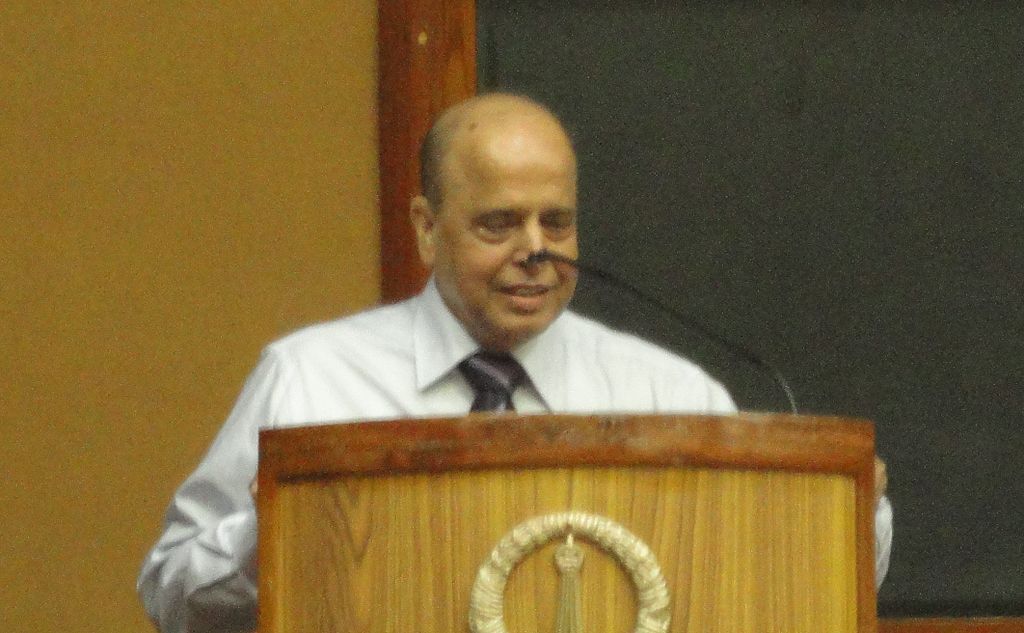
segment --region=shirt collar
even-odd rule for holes
[[[562,334],[564,326],[562,314],[550,326],[541,333],[512,350],[512,355],[523,367],[541,401],[549,412],[564,410],[566,405],[566,385],[567,373],[565,340]]]
[[[464,359],[478,350],[479,346],[450,311],[438,292],[435,281],[432,276],[417,299],[413,329],[417,389],[423,391],[445,377]],[[511,354],[523,367],[535,391],[548,410],[562,410],[566,404],[566,367],[565,316],[563,312],[546,330],[512,350]]]
[[[417,389],[423,391],[451,372],[459,362],[477,350],[477,344],[449,310],[437,290],[435,281],[432,276],[417,299],[413,328],[413,333]]]

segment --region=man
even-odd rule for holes
[[[148,613],[163,631],[242,630],[254,627],[256,518],[249,486],[256,474],[258,428],[334,421],[462,415],[473,409],[514,409],[520,413],[569,412],[731,412],[736,409],[726,391],[693,364],[634,337],[619,333],[564,310],[575,289],[575,270],[561,262],[528,260],[528,256],[543,249],[572,258],[577,257],[575,156],[566,133],[551,112],[525,98],[501,94],[477,97],[444,112],[423,142],[423,193],[410,204],[420,255],[434,274],[418,297],[297,332],[267,347],[209,453],[176,494],[166,516],[166,531],[144,564],[138,587]]]

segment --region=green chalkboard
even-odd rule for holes
[[[882,615],[1024,615],[1024,390],[1024,9],[1014,3],[732,2],[478,1],[480,88],[522,91],[552,106],[574,135],[581,164],[581,247],[585,259],[633,280],[638,285],[761,352],[787,374],[805,411],[869,417],[877,423],[878,451],[889,462],[896,526],[892,567],[879,596]],[[633,299],[597,283],[584,283],[575,308],[644,334],[697,360],[724,381],[745,409],[784,409],[784,398],[770,382],[721,350]]]

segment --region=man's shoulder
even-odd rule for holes
[[[309,325],[296,330],[270,343],[267,347],[270,352],[292,356],[302,356],[321,353],[330,350],[335,352],[352,348],[366,350],[408,347],[412,334],[413,309],[410,301],[378,306],[332,320]]]
[[[563,330],[567,343],[586,354],[610,363],[623,362],[626,366],[649,365],[653,370],[666,369],[682,370],[703,373],[702,369],[692,361],[639,336],[625,331],[615,329],[595,320],[567,310],[563,316]]]
[[[579,379],[580,384],[602,385],[603,392],[593,397],[606,399],[605,405],[610,410],[677,412],[733,412],[736,406],[723,386],[696,363],[634,334],[614,329],[604,324],[571,312],[565,312],[559,327],[565,358],[569,359],[570,369]]]

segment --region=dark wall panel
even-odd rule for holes
[[[804,410],[869,417],[877,422],[879,451],[890,463],[897,539],[890,574],[880,596],[882,614],[1024,614],[1024,484],[1017,471],[1024,461],[1024,302],[1022,294],[1024,227],[1024,10],[1008,3],[980,8],[973,3],[772,3],[771,9],[737,3],[563,2],[479,2],[481,87],[523,91],[549,104],[562,116],[576,140],[581,162],[581,245],[585,259],[633,279],[637,284],[766,355],[790,377]],[[705,341],[625,296],[595,284],[583,284],[576,308],[638,331],[696,358],[728,385],[744,409],[781,409],[785,401],[771,383]]]

